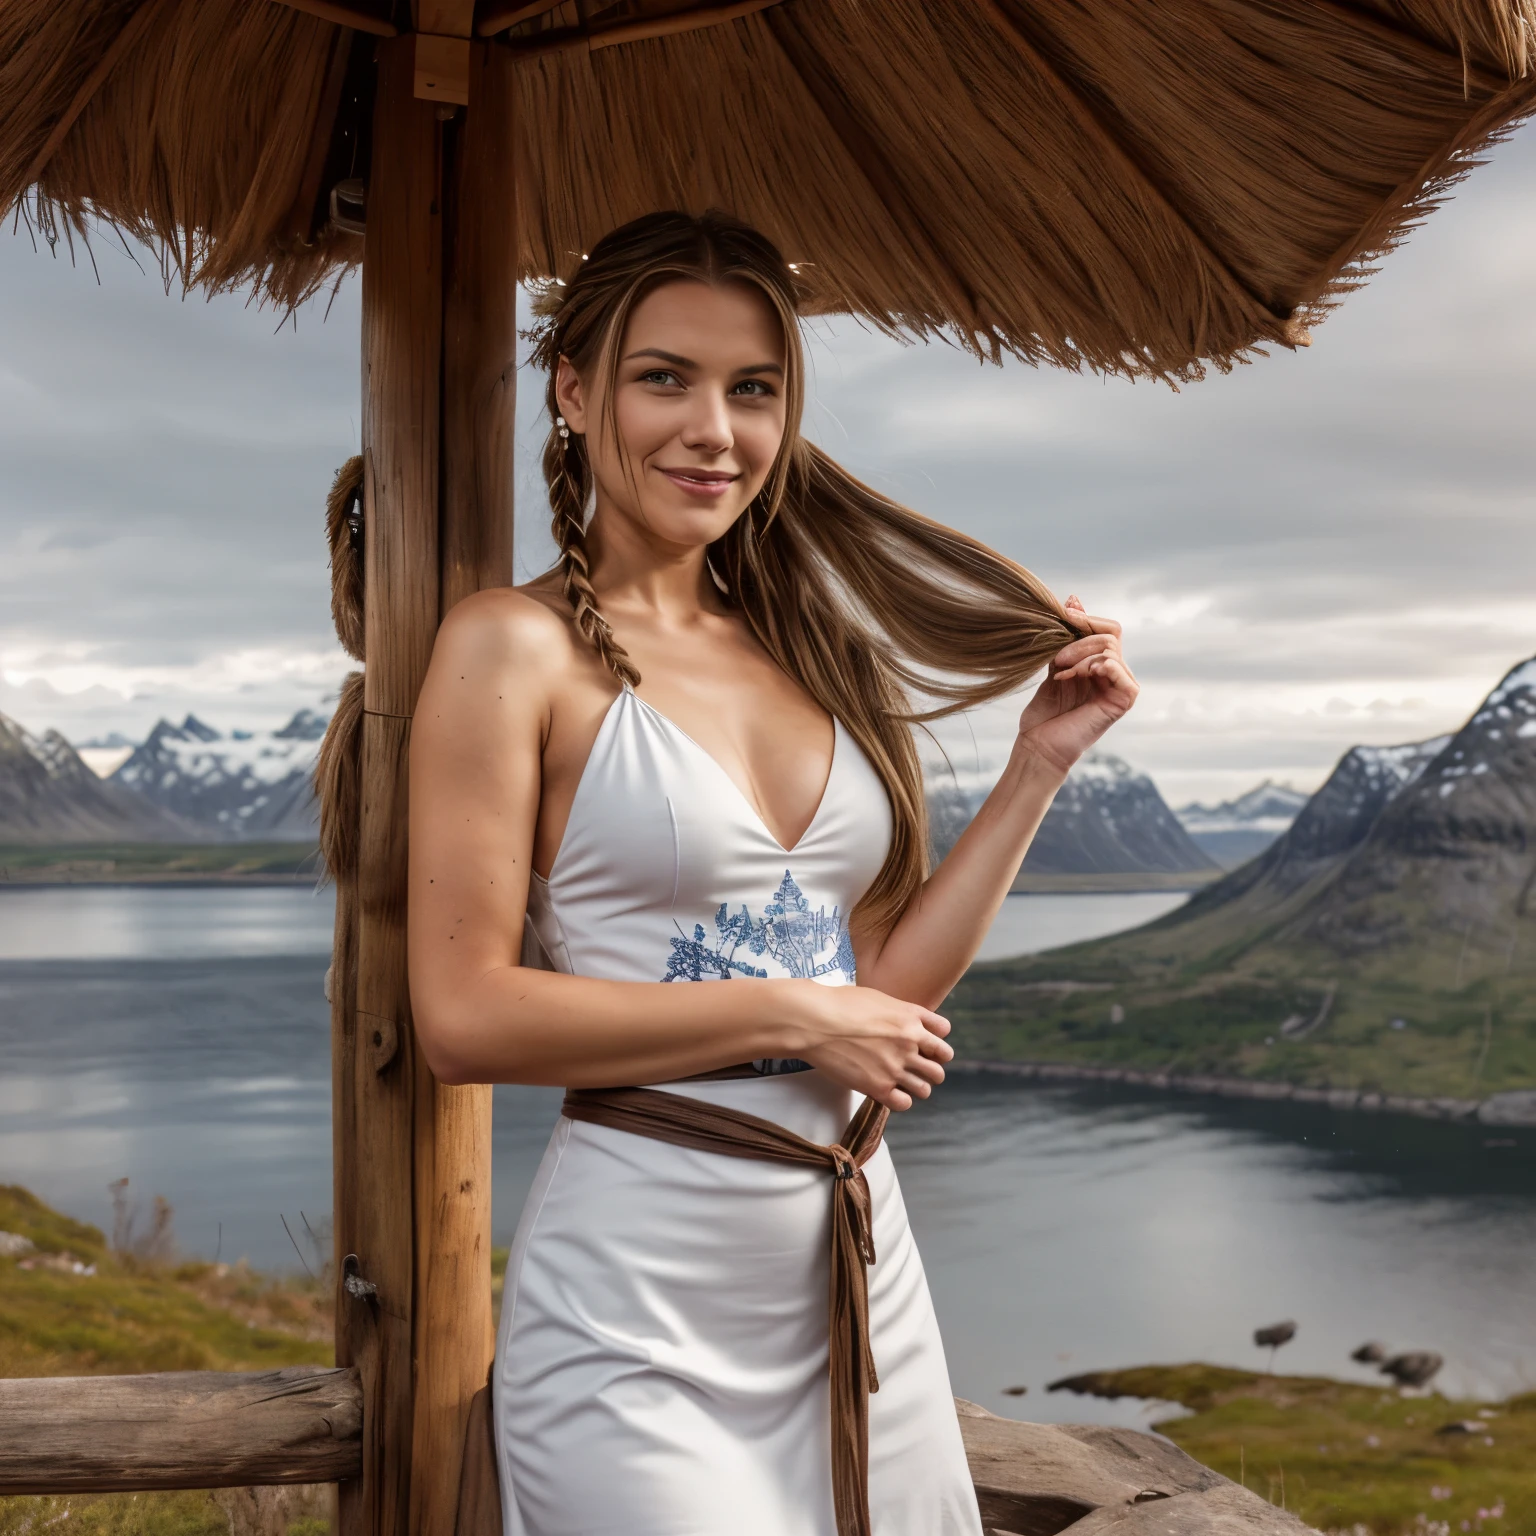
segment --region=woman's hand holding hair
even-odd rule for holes
[[[860,1092],[898,1112],[911,1108],[915,1098],[926,1098],[945,1077],[944,1066],[955,1055],[945,1038],[950,1032],[950,1022],[930,1010],[865,986],[829,987],[810,981],[799,983],[812,1043],[799,1049],[798,1054],[839,1085]]]
[[[1087,615],[1079,598],[1074,593],[1064,605],[1073,619],[1087,631],[1059,651],[1052,661],[1051,670],[1022,713],[1019,724],[1019,742],[1064,774],[1134,703],[1140,689],[1121,652],[1121,626],[1114,620]]]

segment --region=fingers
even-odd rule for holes
[[[944,1067],[937,1061],[921,1055],[909,1067],[903,1075],[904,1086],[912,1086],[909,1080],[936,1085],[942,1083],[945,1079]]]
[[[900,1088],[893,1088],[885,1094],[875,1096],[892,1111],[903,1112],[912,1108],[913,1101],[910,1095]]]
[[[929,1010],[919,1008],[919,1015],[926,1029],[932,1034],[942,1039],[947,1037],[951,1031],[951,1025],[947,1019]]]
[[[1118,621],[1106,617],[1088,614],[1076,600],[1070,599],[1065,606],[1068,613],[1076,625],[1090,633],[1118,635],[1122,633],[1122,627]]]
[[[1080,638],[1063,647],[1052,659],[1052,666],[1063,669],[1068,668],[1085,659],[1118,648],[1119,638],[1113,635],[1095,634]]]

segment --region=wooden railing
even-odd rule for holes
[[[147,1375],[0,1380],[0,1494],[139,1491],[341,1481],[362,1474],[362,1386],[357,1370],[298,1367],[253,1373],[184,1372]]]
[[[0,1380],[0,1495],[162,1490],[344,1481],[362,1474],[364,1397],[357,1370],[302,1367],[254,1373],[172,1373],[142,1376]],[[1305,1536],[1301,1522],[1196,1462],[1161,1437],[1103,1426],[1036,1425],[999,1418],[957,1399],[961,1428],[985,1528],[996,1536],[1056,1536],[1079,1525],[1097,1531],[1135,1518],[1134,1506],[1157,1504],[1157,1521],[1126,1526],[1127,1531],[1175,1530],[1179,1536]],[[488,1393],[483,1389],[474,1400],[454,1523],[455,1536],[499,1536],[502,1526],[490,1432]]]

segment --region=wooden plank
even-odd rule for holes
[[[684,33],[735,21],[778,4],[781,0],[736,0],[736,3],[708,5],[669,16],[633,22],[595,32],[589,37],[589,46],[593,51],[624,43]]]
[[[364,432],[369,466],[369,504],[366,509],[366,709],[408,718],[428,662],[437,625],[437,517],[442,301],[442,239],[438,176],[439,125],[434,105],[414,99],[414,39],[407,37],[380,44],[363,279]]]
[[[418,1085],[406,968],[405,933],[407,762],[409,719],[428,660],[438,620],[438,504],[442,291],[440,125],[434,104],[414,99],[414,39],[405,37],[380,44],[363,276],[363,428],[365,463],[366,664],[360,800],[355,1027],[349,1062],[336,1065],[351,1081],[353,1128],[336,1187],[352,1204],[336,1213],[338,1258],[356,1257],[338,1295],[337,1360],[360,1367],[366,1409],[362,1477],[340,1489],[339,1536],[408,1536],[414,1388],[413,1325],[418,1296],[414,1212],[413,1132]]]
[[[154,1490],[323,1482],[355,1477],[361,1468],[362,1392],[356,1370],[299,1367],[254,1373],[181,1372],[131,1376],[0,1380],[0,1495]]]
[[[515,67],[507,49],[476,43],[470,109],[453,137],[447,179],[448,223],[445,248],[445,286],[440,609],[445,615],[461,598],[484,587],[510,584],[513,578],[513,455],[516,376],[516,282]]]
[[[415,28],[418,32],[467,38],[473,34],[475,5],[473,0],[415,0]]]
[[[418,99],[464,105],[469,102],[470,46],[467,38],[419,33],[414,36],[415,50],[414,93]]]
[[[534,19],[558,8],[564,0],[514,0],[510,3],[492,4],[476,29],[479,36],[489,37],[512,26]]]
[[[329,22],[384,38],[393,38],[399,35],[398,28],[374,12],[358,6],[341,3],[337,0],[273,0],[273,2]]]

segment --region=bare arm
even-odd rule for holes
[[[1073,763],[1134,703],[1138,686],[1120,654],[1120,626],[1111,620],[1088,617],[1075,597],[1066,605],[1094,632],[1068,645],[1053,659],[1051,676],[1043,683],[1021,717],[1019,733],[1004,772],[972,822],[883,942],[855,943],[860,977],[867,985],[926,1007],[937,1007],[966,970],[1006,896],[1040,824]]]
[[[761,1057],[803,1057],[844,1083],[902,1110],[943,1077],[948,1025],[927,1010],[865,988],[831,988],[800,980],[736,980],[726,983],[631,983],[558,975],[521,966],[520,953],[551,708],[562,683],[563,630],[530,599],[500,591],[471,598],[450,614],[439,634],[414,717],[410,753],[408,931],[411,998],[418,1037],[431,1069],[445,1082],[494,1081],[592,1086],[661,1082]]]

